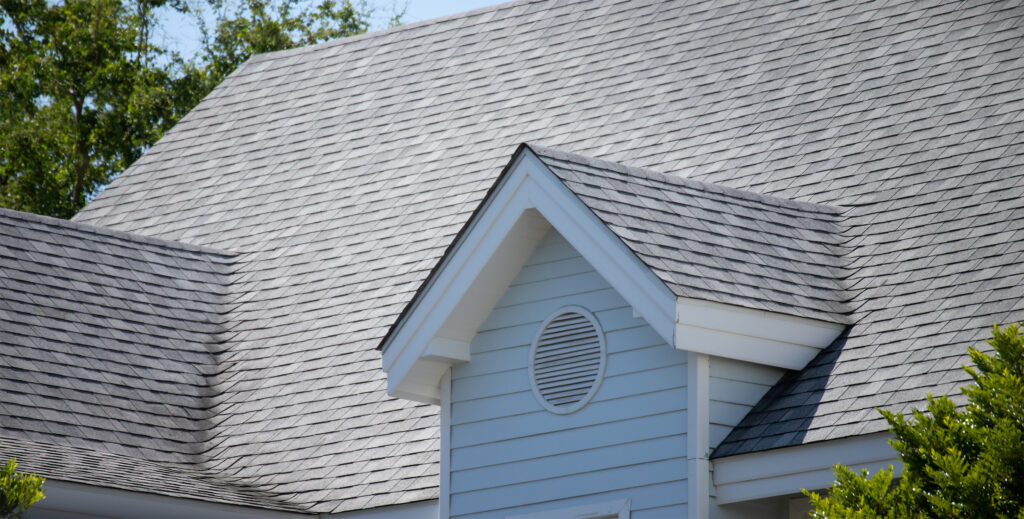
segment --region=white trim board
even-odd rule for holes
[[[382,363],[388,378],[389,395],[434,404],[440,403],[440,377],[454,364],[470,361],[470,340],[541,239],[553,226],[666,342],[679,349],[790,369],[800,369],[844,331],[844,325],[732,305],[677,297],[609,228],[564,185],[528,147],[521,147],[497,184],[402,318],[383,344]]]
[[[710,358],[706,354],[690,351],[687,355],[687,445],[686,450],[688,471],[687,476],[688,497],[687,504],[690,517],[708,517],[710,508],[711,483],[710,470],[710,422],[709,418],[710,400]]]
[[[440,423],[439,498],[439,505],[438,518],[443,519],[450,518],[451,495],[451,403],[451,368],[445,372],[442,378],[441,385]]]
[[[823,349],[832,343],[845,329],[844,325],[829,322],[689,298],[678,298],[676,308],[675,346],[679,349],[794,370],[802,369]]]
[[[388,393],[393,396],[435,404],[440,402],[440,381],[444,372],[454,364],[469,361],[469,342],[543,236],[553,227],[608,281],[666,342],[673,343],[676,298],[660,280],[576,197],[565,187],[529,149],[524,148],[512,163],[508,172],[431,279],[383,347],[382,364],[388,378]]]
[[[856,471],[867,469],[872,473],[890,465],[894,466],[895,474],[900,475],[903,466],[888,441],[893,436],[886,432],[739,455],[712,460],[713,468],[712,472],[717,494],[717,504],[725,504],[770,497],[797,494],[803,489],[818,490],[828,487],[834,479],[833,468],[836,463],[840,463]]]

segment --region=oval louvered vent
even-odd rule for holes
[[[580,307],[573,306],[560,309],[544,322],[533,344],[530,367],[530,374],[534,393],[545,408],[554,413],[567,414],[579,410],[592,398],[601,382],[605,365],[605,346],[604,337],[596,318],[588,311]]]

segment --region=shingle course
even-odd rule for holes
[[[677,296],[733,303],[756,309],[774,310],[782,306],[784,313],[841,323],[847,323],[844,284],[846,273],[840,211],[828,206],[797,203],[601,161],[536,145],[530,145],[541,161],[637,255]],[[719,291],[708,287],[715,280]]]

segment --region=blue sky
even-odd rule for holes
[[[389,15],[395,11],[394,5],[400,7],[404,4],[406,9],[403,19],[404,23],[413,23],[500,3],[504,0],[405,0],[369,0],[369,4],[376,12],[371,30],[385,29]],[[158,44],[162,42],[165,47],[176,50],[187,56],[195,53],[199,44],[199,34],[191,20],[172,12],[168,9],[163,17],[165,29],[165,34],[158,34]]]
[[[446,1],[432,0],[409,0],[407,6],[405,21],[408,23],[416,22],[474,9],[504,2],[501,0],[450,0]]]

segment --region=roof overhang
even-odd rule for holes
[[[702,300],[681,297],[676,301],[675,346],[679,349],[794,370],[802,369],[824,348],[833,342],[846,328],[841,324]]]
[[[861,436],[818,442],[797,446],[726,457],[713,460],[713,480],[718,504],[727,504],[771,497],[798,494],[804,489],[821,490],[834,481],[834,466],[839,463],[856,471],[866,469],[873,473],[892,465],[896,476],[902,472],[902,463],[888,441],[892,436],[888,431]]]
[[[388,378],[389,395],[429,403],[439,403],[441,376],[454,364],[470,361],[470,341],[540,240],[552,227],[558,231],[667,343],[677,348],[799,370],[843,331],[843,325],[736,306],[677,297],[634,252],[558,179],[528,146],[521,146],[476,211],[382,342],[382,364]]]

